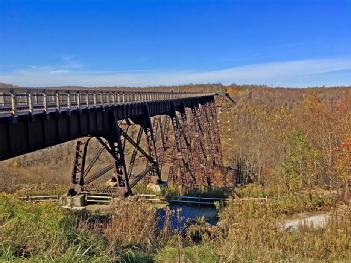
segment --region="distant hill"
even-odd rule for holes
[[[11,88],[18,87],[18,86],[10,84],[5,83],[1,83],[0,81],[0,88]]]

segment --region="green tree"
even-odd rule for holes
[[[294,191],[301,190],[307,186],[312,187],[314,179],[316,175],[316,166],[318,158],[318,152],[312,148],[304,131],[300,130],[295,130],[291,135],[288,141],[288,144],[286,148],[286,154],[280,172],[284,179],[284,181],[288,191]]]

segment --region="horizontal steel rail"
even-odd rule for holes
[[[47,196],[23,196],[19,197],[20,200],[27,201],[34,201],[38,202],[43,201],[58,201],[60,197],[60,195],[49,195]]]
[[[75,88],[60,89],[46,88],[48,89],[25,88],[14,88],[8,89],[4,88],[0,88],[0,117],[5,117],[31,114],[32,115],[37,114],[75,110],[105,107],[122,104],[141,102],[161,101],[186,98],[202,97],[215,94],[212,93],[174,92],[142,91],[128,91],[110,88],[101,89],[85,88],[73,89]]]

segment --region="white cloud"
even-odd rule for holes
[[[0,82],[4,82],[24,86],[38,86],[36,87],[71,85],[94,86],[143,86],[166,85],[197,83],[208,83],[221,82],[225,84],[233,83],[244,84],[242,83],[263,84],[277,86],[293,86],[297,87],[310,86],[333,85],[351,85],[351,59],[315,59],[310,60],[284,61],[240,66],[226,69],[210,71],[100,71],[87,71],[79,70],[73,66],[69,67],[54,68],[50,67],[39,67],[32,69],[23,69],[4,74],[0,74]],[[67,58],[66,62],[72,60],[72,58]]]
[[[72,71],[68,70],[62,69],[64,70],[52,70],[48,72],[51,74],[63,74],[71,72]]]

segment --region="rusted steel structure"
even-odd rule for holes
[[[137,183],[146,178],[155,183],[160,183],[164,180],[183,186],[207,186],[224,184],[226,180],[222,170],[223,166],[219,133],[214,98],[215,94],[162,92],[122,91],[115,89],[16,89],[0,89],[0,161],[68,141],[77,139],[72,170],[72,180],[69,193],[74,196],[104,174],[113,171],[112,181],[116,184],[119,194],[126,196],[132,194],[132,189]],[[112,163],[93,173],[93,167],[103,152],[107,152],[112,158]],[[92,158],[87,159],[91,138],[96,138],[100,144]],[[137,155],[143,156],[145,168],[136,174],[134,168]],[[137,129],[136,139],[128,131]],[[129,147],[128,156],[125,148]]]

